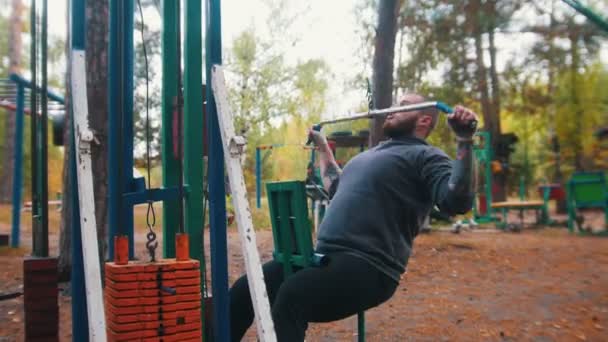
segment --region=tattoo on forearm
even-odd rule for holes
[[[332,183],[339,178],[340,174],[340,169],[335,164],[331,163],[326,167],[324,174],[321,176],[330,184]]]
[[[453,166],[452,174],[449,180],[449,186],[451,190],[463,195],[473,193],[473,181],[472,166],[473,161],[472,156],[472,144],[468,142],[460,142],[458,145],[457,156]]]

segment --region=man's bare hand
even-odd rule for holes
[[[312,141],[316,147],[318,147],[320,151],[325,151],[329,150],[329,148],[327,140],[324,134],[320,132],[313,129],[309,129],[309,137]]]

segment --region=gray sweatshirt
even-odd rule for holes
[[[340,178],[335,194],[320,225],[316,250],[320,253],[346,252],[364,259],[398,282],[406,267],[412,248],[412,244],[424,220],[434,205],[438,205],[441,210],[451,215],[467,212],[472,207],[473,194],[469,191],[454,192],[454,187],[448,184],[452,173],[453,161],[442,151],[415,137],[405,137],[390,140],[360,154],[347,163]]]

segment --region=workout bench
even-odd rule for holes
[[[509,227],[508,218],[508,212],[511,210],[518,210],[519,214],[521,227],[523,228],[524,222],[524,212],[530,210],[534,210],[536,215],[536,224],[541,224],[547,220],[548,215],[547,204],[543,201],[506,201],[504,202],[496,202],[491,205],[492,209],[500,210],[503,221],[497,223],[497,227],[501,229],[505,229]]]
[[[581,228],[582,222],[577,222],[577,209],[598,208],[604,210],[605,219],[604,224],[605,228],[608,228],[608,186],[604,172],[578,172],[573,174],[567,184],[567,200],[568,222],[568,228],[570,232],[574,232],[575,221],[579,226],[579,231],[583,232]],[[608,233],[604,229],[602,235]]]

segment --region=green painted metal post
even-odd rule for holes
[[[32,253],[36,256],[42,256],[40,237],[41,235],[41,223],[39,213],[39,187],[40,189],[38,173],[39,161],[37,145],[39,140],[38,137],[38,115],[31,115],[30,124],[31,176],[31,200],[32,204],[31,208],[32,220]],[[30,113],[38,113],[38,83],[37,58],[38,54],[37,34],[37,28],[36,1],[32,0],[30,8],[30,61],[31,83],[32,85],[30,95]]]
[[[162,141],[161,148],[162,154],[163,186],[166,188],[178,186],[179,169],[178,160],[175,158],[173,146],[173,116],[174,102],[177,95],[177,76],[175,70],[177,51],[177,45],[180,40],[177,36],[176,23],[178,14],[173,0],[164,0],[162,3],[162,17],[163,21],[162,28],[162,130],[161,137]],[[168,258],[175,257],[175,240],[176,226],[180,215],[177,201],[173,200],[163,202],[163,257]]]
[[[47,67],[48,43],[47,39],[48,23],[48,0],[43,0],[42,5],[41,32],[41,92],[40,96],[41,112],[39,130],[39,168],[35,171],[39,173],[39,181],[40,187],[39,191],[40,197],[41,231],[41,236],[40,253],[42,257],[49,257],[49,241],[48,218],[48,141],[47,137],[48,133],[47,127],[48,123],[48,78]],[[31,90],[36,91],[36,87]]]
[[[576,0],[562,0],[567,4],[577,11],[583,15],[588,19],[600,27],[603,31],[608,32],[608,20],[605,19],[597,13],[593,11],[590,7],[585,6]]]
[[[279,237],[282,249],[281,252],[283,269],[285,279],[293,274],[292,253],[293,246],[292,242],[296,239],[292,230],[289,218],[294,214],[289,212],[289,193],[285,192],[282,192],[278,194],[278,208],[279,216],[281,219],[279,223]],[[298,217],[298,219],[302,219],[302,217]]]
[[[256,147],[255,159],[255,163],[256,185],[256,206],[259,210],[261,207],[261,193],[262,191],[261,186],[262,168],[261,155],[261,151],[260,147]]]
[[[362,311],[357,314],[358,330],[358,342],[365,342],[365,337],[366,333],[365,328],[365,313],[366,312]]]
[[[203,212],[203,123],[202,62],[202,7],[201,0],[186,0],[185,7],[185,33],[184,94],[184,139],[184,158],[185,182],[188,186],[189,191],[185,201],[185,226],[190,239],[190,257],[200,261],[201,293],[204,293],[205,281],[204,276],[205,272],[204,248],[202,244],[204,231]],[[201,303],[203,331],[205,326],[204,317],[204,298],[201,298]]]
[[[492,202],[492,170],[491,163],[493,159],[492,148],[492,138],[490,132],[482,132],[484,135],[484,142],[485,166],[485,180],[486,188],[485,186],[486,204],[486,215],[489,219],[493,217]]]

